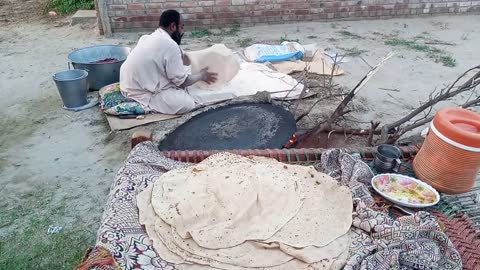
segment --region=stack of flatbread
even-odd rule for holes
[[[284,164],[272,159],[253,157],[244,157],[232,154],[224,153],[214,155],[196,165],[187,168],[168,171],[137,196],[140,223],[144,225],[156,251],[163,259],[176,264],[179,269],[217,268],[231,270],[256,268],[265,269],[340,269],[347,260],[350,241],[349,230],[352,220],[352,199],[350,190],[346,187],[339,186],[335,180],[311,167]]]

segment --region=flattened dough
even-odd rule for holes
[[[339,237],[347,233],[352,223],[352,211],[353,205],[351,192],[346,186],[339,186],[335,180],[325,174],[318,172],[312,168],[295,166],[291,170],[296,170],[298,176],[302,178],[305,192],[305,202],[300,212],[272,237],[264,242],[276,242],[283,243],[292,247],[301,248],[311,246],[323,247]]]
[[[229,248],[216,250],[203,248],[197,245],[193,239],[184,239],[179,236],[173,227],[171,231],[172,240],[176,246],[190,253],[208,259],[212,259],[219,262],[244,267],[269,267],[281,265],[295,258],[287,254],[278,248],[278,244],[268,244],[260,242],[251,241],[247,241],[237,246]]]
[[[149,185],[147,188],[137,195],[137,206],[139,210],[139,223],[145,226],[146,231],[153,244],[152,244],[158,254],[165,260],[172,263],[179,264],[186,263],[186,261],[181,257],[170,251],[158,236],[155,231],[155,219],[158,218],[155,213],[151,204],[151,200],[153,185]]]
[[[196,73],[207,67],[210,73],[211,72],[217,73],[217,81],[210,85],[204,82],[197,82],[195,85],[201,88],[210,89],[220,86],[230,81],[237,74],[240,69],[240,65],[232,51],[222,44],[215,44],[209,48],[197,51],[185,52],[185,53],[190,59],[192,73]]]
[[[351,213],[352,205],[350,191],[346,188],[338,186],[335,180],[309,167],[282,164],[272,159],[257,157],[243,157],[231,154],[218,154],[194,166],[166,173],[137,196],[140,223],[144,225],[156,251],[163,259],[176,264],[178,269],[194,270],[209,269],[244,270],[337,269],[341,269],[348,258],[350,239],[348,229],[351,224]],[[272,226],[269,218],[265,218],[271,212],[261,212],[270,206],[281,210],[279,216],[284,216],[284,201],[296,202],[300,204],[298,211],[290,219],[282,221],[283,225],[267,239],[253,238],[237,245],[225,248],[208,249],[198,244],[188,228],[199,230],[206,228],[210,235],[217,233],[220,239],[199,234],[200,238],[207,243],[213,239],[214,245],[232,243],[229,239],[239,240],[243,237],[258,234],[263,226]],[[159,200],[169,200],[173,203],[160,204],[168,220],[162,218],[158,209],[154,209],[154,199]],[[208,209],[203,212],[194,212],[192,207],[199,204],[199,200],[206,203]],[[184,229],[185,237],[177,232],[178,227],[172,227],[167,221],[180,223]],[[288,197],[275,201],[265,199],[275,194]],[[253,213],[246,210],[245,197],[252,203]],[[239,211],[233,220],[225,209]],[[210,216],[218,218],[219,222],[211,222]],[[260,220],[257,215],[266,215]],[[166,190],[167,198],[162,197]],[[258,226],[252,226],[254,220]],[[244,227],[248,233],[242,233]],[[288,191],[289,196],[285,195],[284,191]],[[228,231],[232,225],[235,229]],[[194,227],[199,223],[201,228]],[[345,223],[347,228],[343,234]],[[181,217],[186,213],[187,218]],[[211,226],[219,228],[214,230]],[[287,207],[292,203],[286,203]]]
[[[308,247],[301,249],[293,248],[283,244],[273,243],[269,245],[258,242],[249,241],[241,245],[229,249],[217,250],[202,249],[191,239],[183,239],[179,237],[175,230],[161,220],[155,213],[151,204],[149,203],[152,195],[153,185],[150,185],[137,196],[137,205],[139,208],[139,222],[144,225],[156,251],[163,259],[176,264],[181,269],[211,269],[212,266],[228,269],[246,269],[249,267],[257,267],[276,266],[266,268],[271,270],[294,269],[289,267],[307,268],[307,264],[314,263],[321,265],[320,261],[326,261],[337,257],[347,250],[350,242],[350,238],[348,234],[342,236],[337,239],[328,245],[320,248],[314,247]],[[169,241],[168,245],[175,253],[171,251],[163,241]],[[292,256],[303,262],[292,261]],[[192,265],[192,263],[198,263],[201,265]],[[159,235],[165,235],[160,238]],[[183,259],[184,256],[187,260]]]
[[[185,169],[175,170],[165,173],[154,184],[152,199],[152,205],[157,215],[168,224],[174,227],[182,238],[192,238],[202,247],[213,249],[218,249],[236,246],[248,240],[267,239],[271,237],[298,213],[303,204],[304,196],[303,186],[293,170],[288,170],[289,166],[279,162],[266,163],[227,153],[212,155],[204,162]],[[228,167],[221,165],[228,163]]]
[[[350,244],[350,238],[349,234],[345,234],[325,246],[321,247],[310,246],[302,248],[296,248],[280,243],[279,246],[280,250],[281,250],[287,254],[292,256],[306,263],[316,263],[326,259],[330,259],[338,257],[348,249]]]

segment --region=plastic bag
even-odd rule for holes
[[[284,42],[280,45],[273,45],[259,44],[255,44],[246,48],[244,53],[246,57],[249,61],[262,63],[265,62],[273,62],[284,61],[292,59],[298,60],[302,58],[305,52],[305,50],[299,43],[295,42]]]

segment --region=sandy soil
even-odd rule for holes
[[[53,73],[67,69],[67,54],[73,49],[96,44],[121,44],[134,45],[140,34],[120,34],[111,39],[100,38],[93,27],[72,27],[68,25],[68,17],[47,22],[27,22],[3,24],[0,28],[0,123],[0,191],[2,199],[0,207],[7,207],[11,204],[21,204],[24,195],[40,189],[54,192],[53,204],[68,195],[68,216],[83,216],[93,230],[97,228],[112,180],[128,154],[128,138],[132,131],[111,133],[103,115],[96,108],[76,113],[63,110],[61,101],[51,77]],[[399,118],[428,95],[430,91],[450,82],[468,68],[479,64],[477,55],[480,42],[479,16],[461,16],[395,20],[327,23],[307,23],[258,27],[242,29],[238,36],[228,37],[207,37],[200,39],[186,39],[184,47],[191,49],[203,48],[216,42],[223,42],[234,48],[238,48],[243,40],[277,42],[286,34],[289,39],[298,39],[303,43],[316,43],[337,52],[343,48],[356,48],[368,50],[360,56],[371,65],[375,64],[393,48],[384,44],[384,35],[397,33],[400,37],[411,39],[419,35],[456,44],[455,46],[439,45],[457,60],[457,66],[453,68],[443,66],[426,57],[424,53],[400,48],[396,57],[386,64],[361,92],[359,102],[365,108],[356,113],[355,117],[366,122],[374,119],[386,122]],[[348,72],[344,76],[336,78],[335,82],[347,88],[353,87],[370,68],[362,59],[355,57],[341,66]],[[359,35],[363,38],[354,38],[338,33],[344,30]],[[323,114],[320,107],[311,121]],[[399,89],[397,92],[385,91],[379,88]],[[63,223],[68,226],[68,217]]]

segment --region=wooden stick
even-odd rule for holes
[[[407,126],[406,127],[401,129],[401,131],[400,135],[402,135],[409,131],[422,126],[426,124],[431,122],[433,120],[434,116],[430,116],[422,120]],[[464,104],[460,106],[463,108],[468,108],[473,107],[480,106],[480,97],[479,97],[475,99],[467,102]]]
[[[383,88],[379,88],[380,90],[389,91],[396,92],[400,92],[400,90],[399,89],[395,89]]]
[[[367,146],[373,146],[373,137],[376,130],[380,124],[380,122],[377,122],[371,121],[371,129],[369,131],[367,142]]]
[[[380,69],[388,60],[394,56],[394,52],[390,52],[387,56],[382,59],[380,63],[379,63],[370,70],[343,100],[330,117],[328,121],[329,123],[333,123],[338,117],[344,114],[345,113],[342,113],[347,105],[353,98],[366,84]]]
[[[104,37],[111,37],[112,35],[112,30],[110,22],[110,18],[108,14],[108,11],[107,0],[97,0],[98,8],[98,18],[100,21],[102,25]]]
[[[332,98],[341,96],[345,96],[345,94],[336,94],[338,95],[333,95],[320,98],[311,106],[310,107],[306,112],[297,117],[296,122],[298,122],[310,113],[317,104],[324,100]]]

